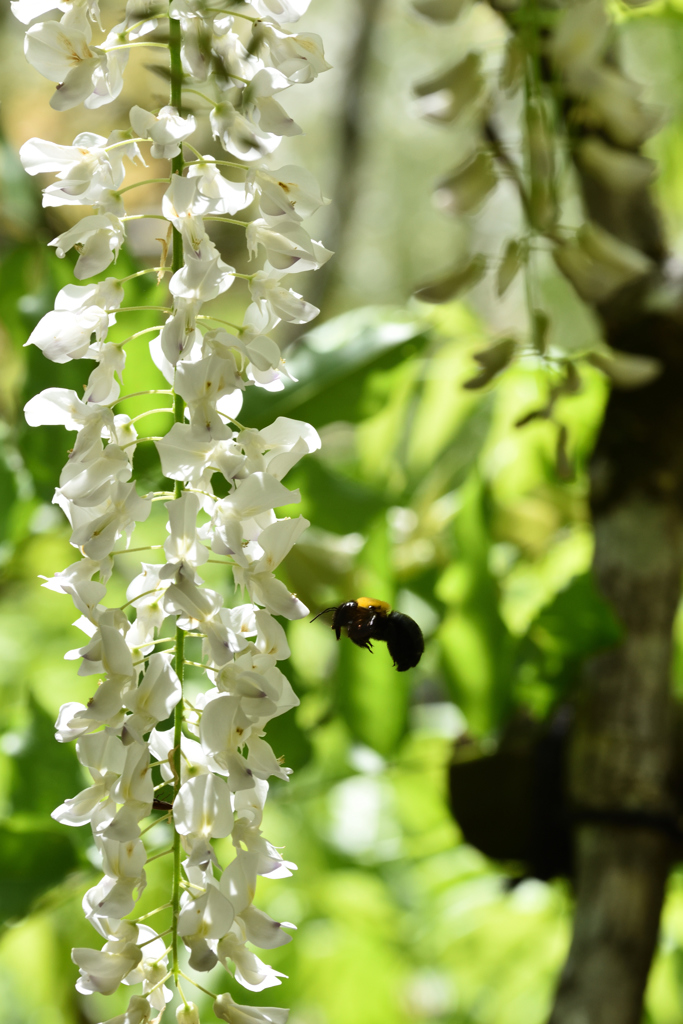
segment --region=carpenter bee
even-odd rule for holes
[[[372,651],[371,640],[385,641],[397,671],[404,671],[417,665],[424,650],[424,639],[420,627],[412,618],[400,612],[392,611],[388,603],[375,599],[361,597],[356,600],[345,602],[341,605],[323,610],[311,622],[328,612],[333,612],[331,627],[339,641],[343,628],[350,640],[360,647]]]

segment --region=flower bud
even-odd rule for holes
[[[197,1006],[193,1002],[188,1002],[187,1004],[179,1006],[176,1011],[176,1016],[177,1024],[200,1024],[200,1018]]]

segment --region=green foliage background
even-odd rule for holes
[[[300,867],[293,880],[260,882],[259,906],[299,927],[294,942],[269,957],[291,980],[253,1000],[292,1005],[291,1024],[541,1024],[568,944],[571,909],[569,884],[526,880],[511,891],[506,881],[519,867],[493,864],[462,841],[447,807],[446,772],[454,741],[465,734],[486,751],[514,712],[540,719],[572,690],[582,658],[614,639],[614,625],[592,589],[586,465],[607,395],[605,379],[590,367],[583,370],[581,394],[560,399],[557,414],[569,431],[573,479],[560,479],[556,466],[556,428],[540,418],[519,429],[516,421],[546,402],[549,371],[532,358],[519,360],[493,391],[462,389],[475,372],[471,355],[492,340],[487,317],[460,303],[438,308],[390,303],[416,283],[415,253],[407,243],[400,247],[393,213],[381,239],[384,273],[392,257],[401,283],[385,287],[375,266],[374,292],[384,304],[347,311],[313,329],[294,350],[290,364],[299,382],[278,395],[250,392],[240,419],[256,427],[284,414],[313,422],[324,438],[323,450],[301,463],[286,481],[303,492],[302,512],[315,524],[287,561],[283,574],[313,612],[363,593],[389,601],[421,623],[427,638],[426,654],[416,671],[397,675],[383,646],[371,655],[335,638],[323,621],[290,623],[290,676],[302,703],[295,713],[271,723],[270,742],[296,771],[289,785],[274,784],[264,832]],[[0,563],[0,1024],[85,1024],[123,1012],[122,997],[83,1000],[74,993],[70,948],[97,938],[80,916],[80,898],[97,876],[88,833],[53,824],[48,813],[84,785],[73,751],[54,742],[52,724],[62,701],[88,699],[90,685],[62,655],[80,642],[70,602],[38,585],[72,560],[67,528],[50,502],[71,438],[60,428],[26,429],[20,412],[26,399],[47,386],[81,387],[86,371],[80,364],[53,365],[23,342],[70,277],[70,268],[44,247],[55,230],[42,219],[36,188],[22,174],[11,141],[0,145],[0,360]],[[659,189],[674,237],[680,228],[681,196],[674,172],[682,144],[680,71],[674,62],[683,36],[679,9],[667,3],[651,10],[636,57],[652,68],[667,37],[668,79],[659,65],[651,88],[668,82],[673,118],[651,147],[663,166]],[[647,1012],[651,1024],[678,1023],[683,1011],[683,874],[671,879],[657,958],[648,989]],[[419,178],[414,147],[402,175],[384,181],[424,257],[434,216],[419,207],[432,169],[426,152]],[[372,282],[374,254],[349,256],[335,295],[339,310],[369,299],[360,282],[364,265]],[[400,38],[398,5],[391,5],[382,26],[386,84],[398,74],[388,40],[405,55],[409,28]],[[389,165],[401,139],[378,106],[374,117],[384,132],[367,140],[381,166]],[[127,392],[153,386],[156,373],[142,345],[128,355]],[[141,913],[166,899],[169,865],[163,858],[150,864]],[[120,559],[108,600],[118,601],[135,570],[133,556]],[[7,25],[8,63],[1,75],[6,95],[19,60],[17,31]],[[573,345],[572,308],[555,304],[556,338]],[[154,302],[154,289],[142,280],[131,287],[130,303]],[[159,471],[150,453],[136,467],[152,486]],[[215,565],[207,580],[230,597],[232,584]],[[151,324],[144,313],[129,316],[123,329],[130,334]],[[217,315],[229,315],[244,298],[230,294]],[[9,139],[22,142],[30,132],[5,122]],[[122,408],[133,415],[152,406],[137,398]],[[340,23],[330,4],[322,4],[321,22]],[[141,528],[156,536],[163,527],[158,515]],[[683,688],[683,650],[679,642],[676,684]],[[203,1021],[213,1019],[207,1002],[199,995]],[[416,53],[426,48],[426,30],[419,30]],[[325,167],[321,153],[309,152],[309,163]],[[415,210],[402,198],[419,194]]]

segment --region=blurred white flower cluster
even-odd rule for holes
[[[320,267],[331,255],[301,224],[325,201],[311,175],[294,166],[272,167],[272,154],[283,136],[301,132],[275,97],[293,84],[311,82],[327,68],[319,36],[290,31],[310,0],[170,0],[129,0],[124,19],[95,46],[92,33],[102,31],[97,0],[14,0],[11,10],[26,25],[26,58],[57,86],[51,105],[97,107],[119,96],[129,50],[140,45],[162,48],[170,55],[171,103],[156,111],[133,105],[128,127],[105,137],[82,132],[69,147],[31,138],[21,149],[28,173],[53,172],[57,178],[44,189],[44,206],[83,205],[92,211],[52,241],[59,257],[76,248],[75,276],[81,281],[103,273],[115,260],[125,239],[125,161],[172,160],[160,216],[169,223],[157,275],[170,274],[170,301],[149,348],[168,384],[166,412],[172,425],[164,437],[144,438],[128,415],[117,413],[128,345],[145,344],[144,330],[120,343],[107,341],[109,328],[126,313],[124,277],[65,287],[28,339],[57,364],[80,358],[95,361],[82,397],[64,388],[49,388],[29,401],[24,412],[30,425],[59,424],[77,435],[54,498],[69,520],[80,559],[44,583],[47,588],[72,596],[86,641],[66,656],[80,661],[79,676],[95,676],[98,682],[89,704],[64,704],[56,724],[59,741],[73,741],[93,784],[57,808],[53,817],[70,826],[90,823],[105,875],[83,898],[84,913],[104,941],[102,950],[74,949],[79,992],[112,994],[121,983],[142,986],[116,1024],[143,1024],[160,1020],[175,984],[181,997],[177,1020],[190,1024],[199,1016],[182,991],[179,948],[184,942],[193,971],[210,971],[219,961],[253,992],[278,984],[281,977],[248,947],[273,948],[291,940],[288,932],[253,904],[257,878],[289,876],[292,867],[260,832],[269,778],[289,775],[263,736],[266,723],[299,703],[278,662],[290,656],[285,633],[275,616],[297,619],[308,611],[273,573],[309,523],[303,518],[277,518],[274,509],[301,499],[281,481],[302,456],[320,447],[319,437],[308,424],[281,417],[264,430],[249,429],[236,422],[247,385],[276,391],[286,370],[271,330],[282,320],[303,325],[319,312],[284,282],[286,275]],[[132,914],[146,883],[144,834],[169,819],[173,825],[173,892],[157,912],[164,924],[156,930]],[[161,561],[142,562],[120,608],[106,605],[106,588],[117,554],[129,550],[135,526],[148,518],[154,501],[165,502],[167,537],[133,550],[160,552]],[[242,276],[225,263],[206,229],[207,218],[241,224],[250,259],[265,253],[262,269]],[[242,327],[214,329],[202,306],[228,289],[237,276],[246,278],[252,295]],[[188,142],[198,126],[182,112],[185,89],[204,97],[212,131],[231,159],[204,156]],[[175,483],[173,491],[139,494],[134,477],[134,452],[145,439],[155,442],[164,476]],[[241,1006],[225,993],[215,998],[214,1011],[224,1021],[283,1023],[287,1010]],[[205,586],[199,572],[211,555],[229,567],[244,603],[226,608],[222,594]],[[190,703],[183,695],[187,637],[199,639],[207,687]],[[220,864],[212,839],[232,838],[232,857]],[[249,222],[231,219],[250,206]],[[216,473],[222,481],[218,498],[212,485]]]

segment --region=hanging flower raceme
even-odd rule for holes
[[[287,373],[273,330],[281,320],[304,325],[319,312],[288,284],[286,275],[319,268],[331,255],[302,225],[325,201],[312,175],[292,165],[278,166],[273,155],[282,137],[300,133],[279,100],[292,84],[312,82],[327,67],[319,37],[291,31],[309,0],[252,0],[250,5],[190,0],[129,1],[124,20],[105,35],[97,0],[13,0],[12,11],[26,26],[26,58],[56,85],[53,108],[98,107],[120,95],[128,52],[139,45],[167,49],[170,58],[171,102],[156,111],[134,104],[127,125],[105,137],[84,131],[68,146],[31,138],[20,150],[28,174],[52,173],[56,179],[44,189],[44,206],[85,206],[85,215],[51,242],[59,257],[76,248],[75,276],[83,282],[115,265],[126,235],[125,170],[149,157],[171,162],[162,206],[174,260],[149,271],[169,275],[170,308],[149,346],[152,358],[168,382],[173,424],[164,436],[154,438],[162,475],[174,483],[173,491],[142,494],[134,478],[133,452],[144,440],[128,415],[117,413],[128,345],[146,343],[138,334],[121,343],[108,341],[109,329],[126,310],[125,277],[65,287],[27,340],[54,362],[95,361],[82,397],[64,388],[50,388],[30,400],[25,411],[29,425],[59,424],[76,434],[54,498],[66,515],[81,558],[43,584],[73,598],[84,643],[66,655],[97,682],[88,704],[68,703],[58,713],[57,739],[72,742],[92,782],[54,811],[55,819],[74,828],[90,824],[104,877],[84,895],[83,910],[101,939],[101,949],[75,948],[79,992],[110,994],[121,984],[141,986],[118,1021],[137,1024],[159,1021],[176,988],[180,1024],[199,1021],[196,1008],[182,992],[182,945],[193,970],[208,971],[221,962],[247,990],[258,991],[280,983],[281,976],[250,949],[271,949],[290,941],[292,935],[253,904],[259,876],[286,877],[294,868],[260,832],[269,779],[290,775],[265,738],[267,723],[299,703],[279,664],[290,655],[280,616],[294,620],[308,611],[274,573],[309,523],[303,518],[279,519],[274,509],[300,500],[282,480],[299,459],[320,446],[310,425],[283,417],[259,431],[237,422],[246,387],[278,390]],[[173,824],[173,887],[166,905],[144,917],[161,922],[157,929],[133,916],[146,882],[147,842],[159,821]],[[136,526],[149,518],[154,501],[165,502],[167,529],[141,565],[120,608],[107,603],[107,585],[117,555],[130,549]],[[241,328],[217,329],[202,307],[229,289],[236,277],[245,277],[252,295]],[[215,219],[242,225],[249,260],[266,259],[249,274],[239,274],[222,257],[208,230]],[[186,111],[184,90],[191,88],[207,101],[208,127],[230,156],[219,161],[190,144],[200,117]],[[241,1005],[224,993],[215,999],[214,1012],[226,1022],[285,1021],[287,1010]],[[211,555],[231,568],[237,604],[205,585],[200,572]],[[190,705],[182,694],[186,664],[199,664],[206,686]],[[226,840],[234,852],[221,860],[213,840]],[[185,640],[201,647],[198,662],[188,660]]]

